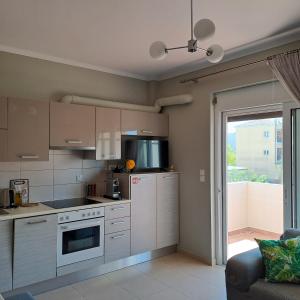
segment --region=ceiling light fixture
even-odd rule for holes
[[[188,49],[188,53],[189,52],[193,53],[200,50],[205,52],[207,60],[212,63],[217,63],[221,61],[224,56],[224,52],[223,48],[219,45],[215,44],[211,46],[207,49],[202,48],[198,46],[198,41],[204,40],[212,36],[215,32],[215,24],[211,20],[207,19],[202,19],[197,22],[194,27],[193,20],[193,0],[191,0],[191,38],[188,42],[186,46],[181,46],[177,47],[169,48],[161,41],[157,41],[152,43],[149,50],[151,57],[155,59],[160,60],[164,59],[167,55],[169,51],[173,50],[184,49]]]

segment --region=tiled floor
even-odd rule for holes
[[[278,239],[280,238],[280,234],[275,233],[256,229],[254,228],[246,228],[228,233],[228,248],[227,253],[228,258],[229,258],[237,254],[250,250],[258,247],[257,242],[256,244],[255,238],[260,239],[267,239],[271,240],[274,239]]]
[[[155,260],[130,267],[72,285],[37,296],[37,300],[140,300],[226,300],[224,269],[223,267],[210,267],[202,264],[196,260],[179,253],[175,253]]]

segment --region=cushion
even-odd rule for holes
[[[32,297],[31,293],[28,292],[26,293],[19,294],[5,298],[7,300],[34,300],[33,295]]]
[[[283,282],[300,283],[300,237],[284,240],[260,240],[256,239],[263,257],[263,261],[266,269],[266,277],[267,281],[272,282]]]

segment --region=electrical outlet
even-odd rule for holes
[[[79,183],[83,182],[83,175],[81,174],[77,174],[76,177],[76,181]]]

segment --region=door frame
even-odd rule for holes
[[[283,170],[284,206],[284,227],[290,227],[286,225],[291,221],[287,215],[290,208],[290,201],[287,201],[288,197],[291,193],[291,185],[288,189],[287,183],[291,182],[291,178],[285,178],[286,169],[292,164],[286,165],[288,162],[286,151],[290,145],[285,143],[285,133],[291,128],[286,126],[288,121],[284,119],[287,115],[291,115],[291,111],[288,108],[288,104],[273,104],[237,109],[229,109],[227,110],[221,107],[215,106],[214,117],[214,162],[215,166],[214,175],[215,215],[215,250],[216,264],[221,265],[226,264],[227,260],[227,183],[226,172],[225,172],[227,164],[226,157],[226,126],[228,118],[229,117],[279,111],[283,112],[283,162]]]

